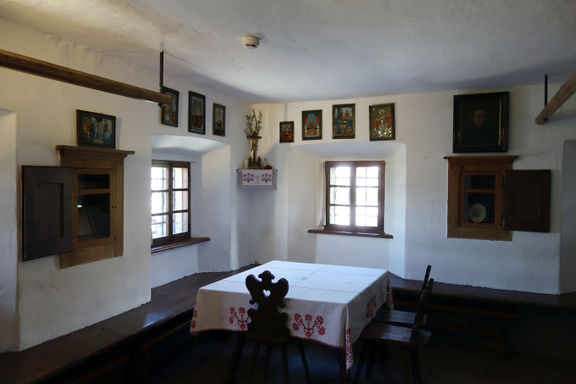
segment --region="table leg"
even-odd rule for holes
[[[338,356],[340,368],[341,379],[341,383],[346,384],[352,384],[350,372],[346,367],[346,350],[344,349],[339,349],[338,352]]]
[[[229,367],[226,378],[225,377],[224,383],[228,383],[231,384],[236,382],[236,376],[240,360],[241,360],[242,351],[246,340],[246,336],[244,332],[235,332],[237,340],[235,348],[233,354],[232,361]]]

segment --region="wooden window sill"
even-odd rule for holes
[[[328,230],[320,229],[309,229],[307,233],[327,234],[332,235],[336,235],[353,236],[360,237],[381,238],[385,238],[392,239],[393,237],[392,235],[384,233],[357,232],[349,231]]]
[[[151,247],[151,253],[156,253],[168,250],[182,247],[209,241],[212,240],[208,237],[194,237],[189,239],[181,241],[168,244],[160,245]]]

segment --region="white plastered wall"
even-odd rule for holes
[[[439,281],[476,286],[545,293],[565,292],[569,285],[560,285],[560,269],[571,270],[574,244],[561,248],[562,214],[562,148],[564,140],[576,137],[576,101],[571,100],[558,111],[556,117],[543,126],[536,125],[534,119],[542,107],[542,87],[525,86],[505,89],[423,93],[350,100],[336,100],[282,104],[285,114],[278,114],[279,105],[258,105],[265,115],[277,116],[266,125],[264,135],[277,136],[279,121],[295,121],[295,144],[274,144],[287,147],[284,166],[289,182],[288,191],[286,250],[276,250],[275,254],[294,260],[384,267],[403,277],[417,279],[421,278],[426,265],[433,264],[433,276]],[[490,92],[510,91],[510,111],[509,154],[519,156],[514,165],[514,169],[552,169],[551,230],[548,234],[514,231],[511,242],[446,238],[447,199],[447,162],[443,156],[452,155],[452,118],[453,98],[455,94]],[[394,102],[396,110],[396,143],[402,145],[396,151],[383,155],[387,162],[386,229],[395,239],[357,239],[328,235],[307,234],[307,229],[315,227],[315,201],[317,173],[313,168],[326,159],[362,158],[376,144],[368,140],[368,105]],[[356,103],[356,139],[331,140],[331,120],[332,104]],[[323,109],[323,140],[313,144],[301,140],[301,111]],[[260,254],[264,260],[272,256]],[[575,273],[567,272],[573,280]],[[550,89],[559,88],[555,83]],[[281,150],[268,149],[273,153]]]

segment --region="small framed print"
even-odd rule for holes
[[[168,126],[178,127],[179,105],[179,91],[166,87],[162,87],[161,93],[170,94],[172,98],[171,104],[161,106],[161,123]]]
[[[302,140],[322,140],[322,110],[310,110],[308,111],[302,111]]]
[[[333,105],[332,122],[333,139],[348,138],[355,138],[355,104],[343,104],[341,105]]]
[[[226,110],[226,106],[214,103],[213,104],[213,135],[225,136],[225,132]]]
[[[116,124],[116,117],[99,113],[80,110],[76,110],[77,140],[77,145],[81,146],[102,147],[115,149]]]
[[[509,92],[499,92],[497,93],[490,93],[463,95],[455,95],[454,100],[453,123],[453,153],[491,152],[507,152]]]
[[[394,102],[389,104],[369,105],[370,135],[370,141],[389,140],[395,140],[395,119]]]
[[[189,91],[188,110],[188,131],[194,133],[205,134],[205,117],[206,113],[205,100],[205,96],[194,92]]]
[[[294,122],[292,121],[285,121],[279,123],[280,143],[285,143],[294,142]]]

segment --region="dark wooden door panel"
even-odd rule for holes
[[[504,228],[510,230],[515,230],[539,232],[549,232],[550,218],[551,170],[508,170],[505,175],[505,184],[504,188],[505,194]]]
[[[24,261],[57,254],[72,249],[72,182],[72,172],[69,168],[59,167],[29,166],[22,166],[23,247],[23,257]]]

